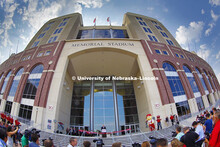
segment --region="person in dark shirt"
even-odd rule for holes
[[[185,135],[182,136],[180,140],[182,142],[187,146],[185,147],[196,147],[196,142],[195,144],[196,140],[200,139],[199,138],[199,135],[193,131],[190,131],[190,127],[185,127],[184,126],[183,131]]]

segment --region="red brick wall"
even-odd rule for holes
[[[157,69],[153,71],[155,77],[156,77],[160,78],[157,81],[157,85],[160,92],[161,100],[163,104],[173,103],[174,102],[172,93],[167,79],[164,71],[162,70],[158,70],[158,68],[162,68],[163,62],[167,62],[174,66],[178,73],[184,89],[187,97],[189,99],[194,97],[194,95],[189,82],[183,69],[183,65],[187,66],[190,69],[194,76],[199,89],[202,95],[206,94],[205,93],[200,80],[198,76],[195,72],[195,67],[200,67],[198,68],[204,72],[205,71],[203,70],[208,71],[209,74],[215,77],[216,77],[212,69],[207,62],[206,62],[201,58],[197,56],[197,55],[183,49],[167,45],[166,44],[149,41],[141,40],[142,45],[152,68],[156,68]],[[162,51],[167,51],[169,55],[159,54],[155,53],[155,49],[158,49]],[[184,58],[180,58],[176,57],[175,53],[177,53],[184,56]],[[216,88],[219,90],[219,84],[215,78],[214,80],[217,86]],[[207,87],[210,93],[211,92],[211,88],[212,87],[208,86]],[[204,78],[207,85],[207,80],[205,76]],[[157,63],[153,62],[156,58]],[[190,58],[194,60],[192,62]]]
[[[46,107],[46,104],[49,90],[51,82],[53,76],[53,72],[55,69],[60,55],[62,51],[65,42],[63,41],[59,42],[56,42],[29,49],[10,57],[10,58],[3,63],[0,67],[0,74],[3,73],[7,72],[12,69],[12,74],[16,75],[17,71],[21,68],[24,68],[24,71],[21,77],[15,96],[14,101],[20,103],[26,83],[27,80],[30,72],[31,72],[33,68],[40,64],[42,64],[44,68],[38,88],[35,99],[34,105],[37,106]],[[10,76],[3,98],[7,99],[13,80],[14,76]],[[51,51],[50,55],[39,57],[37,57],[38,53],[44,51],[42,52],[46,52],[47,50]],[[22,61],[23,57],[29,56],[27,55],[31,55],[31,58],[28,60]],[[0,88],[1,90],[4,81],[4,78],[0,84]],[[12,64],[16,61],[18,61],[14,64]],[[51,64],[48,63],[51,62]]]

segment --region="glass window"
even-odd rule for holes
[[[154,41],[151,35],[148,35],[148,38],[152,41]]]
[[[34,47],[38,46],[38,45],[40,41],[36,41],[38,42],[33,42],[35,43],[31,46]]]
[[[44,37],[45,33],[41,34],[40,34],[38,38],[39,39]]]
[[[176,55],[175,53],[176,57],[178,57],[179,59],[179,54],[177,52]]]
[[[10,96],[14,97],[18,86],[20,80],[23,72],[24,70],[22,67],[16,74],[13,80],[11,88],[8,96]]]
[[[94,114],[94,130],[100,130],[100,127],[104,124],[106,127],[108,132],[115,131],[115,112],[113,94],[113,81],[94,81],[93,86],[91,81],[82,81],[74,83],[72,100],[71,111],[71,115],[70,124],[74,126],[84,126],[89,127],[90,117],[90,100],[91,86],[94,90],[94,108],[93,106]],[[116,89],[118,106],[119,120],[119,124],[121,128],[125,125],[134,124],[139,124],[137,109],[136,104],[136,100],[133,85],[131,81],[116,81]]]
[[[200,111],[201,111],[205,109],[204,104],[202,98],[203,97],[197,97],[196,100],[199,112]]]
[[[155,51],[157,54],[161,54],[161,51],[159,49],[155,49]]]
[[[157,38],[154,36],[152,36],[155,42],[158,42]],[[151,31],[151,33],[152,33],[152,32]]]
[[[43,31],[44,32],[50,29],[50,26],[46,27]]]
[[[173,96],[184,95],[185,95],[185,92],[180,79],[178,73],[177,73],[175,68],[170,64],[168,63],[163,63],[163,68],[165,71],[165,73],[167,77],[169,83]]]
[[[111,38],[110,30],[106,30],[102,29],[98,30],[100,29],[96,29],[95,32],[95,38]]]
[[[52,34],[57,34],[61,32],[63,28],[59,28],[61,29],[56,29],[54,33]]]
[[[163,54],[168,55],[169,55],[167,51],[163,51]]]
[[[9,77],[10,79],[11,72],[11,70],[7,75],[4,81],[4,83],[1,90],[0,94],[3,95],[5,91],[6,87],[8,83]]]
[[[139,123],[137,110],[136,101],[134,90],[132,82],[124,81],[116,81],[117,97],[118,106],[119,118],[119,122],[121,129],[123,125],[135,124]]]
[[[154,24],[156,24],[158,23],[154,21],[150,21]]]
[[[185,57],[182,55],[179,56],[184,59]]]
[[[129,38],[126,30],[113,29],[112,32],[112,37],[115,38]]]
[[[180,102],[176,103],[177,112],[180,120],[181,120],[191,117],[190,109],[189,106],[188,101],[182,101],[184,102]]]
[[[42,51],[38,53],[37,57],[39,57],[43,56],[44,51],[43,53]]]
[[[11,112],[11,110],[13,102],[7,101],[5,107],[5,111],[3,111],[7,114],[10,114]]]
[[[146,27],[143,27],[144,31],[148,33],[148,31]]]
[[[140,20],[139,23],[140,25],[144,25],[143,24]]]
[[[205,90],[207,90],[207,87],[202,76],[200,72],[197,68],[195,68],[197,73],[199,77],[201,82],[204,89]]]
[[[188,79],[190,84],[193,91],[193,93],[195,93],[199,92],[199,90],[197,84],[193,75],[189,68],[185,66],[183,66],[183,68],[186,74],[187,78]]]
[[[36,94],[37,90],[40,80],[43,70],[43,65],[39,65],[35,67],[30,74],[26,83],[22,98],[33,99],[35,99]]]
[[[46,56],[50,55],[51,51],[49,50],[45,52],[44,55],[45,56]]]
[[[57,33],[60,33],[61,32],[63,28],[60,28]]]
[[[173,42],[170,40],[170,44],[174,46]]]
[[[144,26],[146,26],[148,25],[144,22],[142,22]]]
[[[52,34],[56,34],[57,33],[59,29],[56,29],[54,33]]]
[[[55,42],[58,36],[53,36],[55,37],[51,37],[48,42],[49,43]]]
[[[79,30],[79,32],[77,36],[77,39],[86,39],[93,38],[93,30]]]
[[[149,29],[151,28],[147,28],[148,32],[151,33],[153,32]]]
[[[67,23],[68,22],[63,22],[62,26],[65,26]]]
[[[31,120],[31,117],[33,106],[29,106],[21,104],[20,107],[18,116],[25,119]]]
[[[66,21],[70,19],[69,16],[68,18],[64,18],[63,21]]]
[[[206,77],[210,87],[211,88],[214,90],[213,86],[212,86],[208,76],[207,75],[205,71],[204,72]]]

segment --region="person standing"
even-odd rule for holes
[[[18,126],[16,129],[16,130],[13,131],[12,128],[12,126],[8,126],[7,130],[7,134],[8,138],[7,143],[6,143],[8,147],[13,147],[13,140],[12,135],[16,134],[18,130]]]
[[[106,128],[104,124],[103,124],[102,128],[101,126],[102,137],[105,138],[106,136]]]
[[[21,139],[22,147],[28,147],[29,143],[28,139],[29,137],[29,133],[31,133],[27,130],[25,130],[25,132]]]
[[[161,130],[162,128],[161,122],[160,115],[158,115],[156,120],[157,122],[157,129],[158,131],[160,127]]]
[[[170,119],[173,126],[174,124],[174,116],[172,115],[171,114]]]

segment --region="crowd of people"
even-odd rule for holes
[[[173,135],[174,138],[169,146],[176,147],[220,147],[220,110],[215,108],[210,111],[205,111],[196,117],[196,120],[192,124],[192,126],[186,126],[182,127],[177,124],[175,132]],[[0,130],[0,147],[11,147],[15,146],[30,147],[40,147],[40,131],[35,129],[29,130],[25,130],[22,135],[19,128],[21,123],[17,120],[14,121],[13,119],[1,113]],[[157,139],[152,137],[150,141],[146,141],[141,144],[135,143],[131,146],[136,147],[168,147],[168,142],[166,138],[161,138]],[[53,140],[49,138],[49,139],[42,140],[44,147],[54,147]],[[69,141],[68,147],[72,147],[77,146],[77,138],[71,137]],[[92,141],[101,147],[103,144],[102,139]],[[123,147],[123,145],[119,142],[112,143],[112,147]],[[83,144],[84,147],[90,147],[92,142],[87,141],[84,141]],[[171,123],[178,122],[175,116],[170,116]],[[158,129],[162,129],[161,122],[157,116],[157,122],[159,122]]]
[[[196,120],[193,122],[191,127],[187,126],[183,127],[183,129],[179,126],[176,127],[176,133],[175,137],[171,142],[171,146],[174,147],[203,147],[201,146],[210,147],[220,147],[220,111],[219,109],[213,108],[210,112],[206,111],[203,112],[205,113],[201,113],[200,116],[197,116]]]

